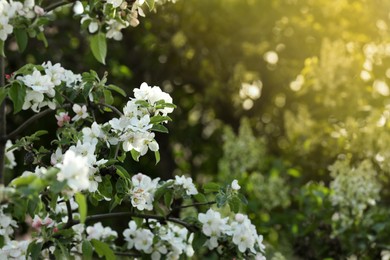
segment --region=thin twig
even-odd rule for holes
[[[111,109],[117,114],[120,116],[123,116],[123,113],[115,107],[104,103],[97,103],[97,105],[107,107]]]
[[[183,205],[174,207],[173,206],[172,211],[185,208],[192,207],[197,207],[202,206],[211,205],[216,203],[216,201],[211,201],[209,202],[199,203],[195,203],[187,205]]]
[[[45,8],[44,9],[47,14],[49,12],[52,11],[57,8],[71,3],[77,1],[75,0],[62,0],[64,1],[59,1],[54,3],[50,5]]]
[[[39,119],[56,110],[48,109],[47,109],[35,115],[34,115],[31,117],[16,129],[12,132],[10,134],[6,135],[2,138],[0,137],[1,139],[5,139],[5,140],[14,138],[26,128],[31,124],[35,122]],[[63,108],[69,107],[70,105],[71,104],[67,104],[63,105]]]
[[[131,212],[114,212],[116,213],[111,213],[92,215],[87,217],[85,221],[86,222],[94,221],[103,219],[112,218],[119,218],[127,216],[128,217],[136,217],[146,219],[154,219],[161,222],[166,222],[166,221],[175,223],[180,225],[188,229],[189,231],[194,232],[197,230],[197,227],[177,218],[169,217],[158,215],[143,214]],[[77,220],[72,220],[72,221],[71,225],[75,225],[79,223],[79,221]],[[68,224],[64,227],[68,228]]]

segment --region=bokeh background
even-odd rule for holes
[[[153,154],[142,158],[140,165],[129,159],[125,163],[130,172],[139,172],[164,178],[185,174],[202,183],[215,180],[226,184],[237,178],[249,201],[245,209],[267,243],[268,259],[390,259],[390,87],[390,1],[376,0],[181,0],[159,7],[157,12],[148,14],[136,28],[125,30],[122,42],[109,41],[107,65],[97,63],[90,52],[87,35],[80,30],[79,20],[68,21],[73,16],[71,8],[65,8],[58,14],[59,18],[46,29],[49,49],[40,42],[31,40],[24,54],[17,53],[16,43],[11,40],[6,47],[8,58],[7,74],[26,63],[59,62],[66,68],[78,73],[94,68],[101,76],[107,70],[110,82],[124,88],[129,95],[143,82],[159,86],[172,96],[177,107],[169,127],[170,133],[159,135],[161,162],[155,166]],[[27,112],[7,118],[9,130],[18,125],[31,115]],[[56,122],[54,117],[37,122],[29,131],[51,126],[55,134]],[[125,98],[118,96],[115,102],[119,107],[126,102]],[[17,154],[19,165],[23,165],[25,154]]]

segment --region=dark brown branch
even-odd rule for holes
[[[68,201],[65,201],[67,210],[67,214],[68,218],[66,225],[65,224],[64,229],[70,228],[70,227],[74,225],[72,209],[71,208],[70,200],[66,200]]]
[[[177,218],[161,216],[159,215],[143,214],[131,212],[117,212],[113,213],[110,213],[93,215],[89,216],[86,218],[86,222],[94,221],[104,219],[113,218],[130,217],[134,217],[146,219],[154,219],[161,222],[166,222],[166,221],[175,223],[180,225],[186,228],[191,232],[193,232],[197,231],[197,227]],[[64,228],[68,228],[73,225],[75,225],[79,223],[79,221],[73,219],[69,227],[67,222]]]
[[[56,110],[49,109],[47,109],[43,111],[37,114],[36,114],[30,118],[21,125],[19,127],[9,134],[4,136],[2,139],[6,139],[5,140],[14,138],[26,128],[31,124],[35,122],[39,119],[49,114]],[[64,107],[62,108],[70,107],[70,104],[66,104],[62,106]]]

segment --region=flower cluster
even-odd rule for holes
[[[98,222],[99,223],[96,223],[92,226],[88,226],[86,229],[86,233],[88,234],[87,238],[88,240],[95,239],[103,241],[111,241],[115,240],[118,236],[117,232],[112,230],[110,227],[103,227],[102,223]]]
[[[54,65],[49,61],[42,64],[42,66],[34,66],[20,75],[16,75],[16,80],[12,79],[9,81],[13,84],[17,84],[26,87],[24,102],[22,109],[26,110],[31,108],[35,112],[39,112],[41,108],[48,106],[51,109],[55,109],[57,106],[55,98],[56,92],[60,92],[61,87],[73,88],[77,89],[83,87],[80,85],[81,81],[81,75],[72,73],[74,72],[65,69],[58,63]]]
[[[0,40],[4,42],[8,37],[12,32],[13,34],[14,26],[18,19],[26,19],[31,20],[37,16],[43,15],[44,12],[42,8],[35,4],[35,0],[26,0],[22,2],[16,1],[0,0]]]
[[[130,151],[135,151],[138,155],[136,159],[140,156],[144,155],[149,150],[156,152],[160,147],[154,138],[155,134],[152,132],[154,124],[158,123],[162,123],[170,119],[166,116],[173,111],[172,99],[169,94],[165,93],[158,86],[151,87],[146,83],[142,83],[139,89],[138,88],[134,89],[134,95],[135,97],[129,100],[123,110],[123,116],[119,118],[115,118],[109,121],[111,127],[111,131],[123,144],[123,150],[127,152]]]
[[[265,248],[263,244],[263,236],[257,234],[256,229],[247,216],[239,213],[235,215],[235,220],[230,222],[228,218],[222,218],[220,213],[210,209],[205,213],[199,213],[198,218],[202,225],[202,231],[208,238],[205,245],[211,250],[217,248],[218,248],[219,252],[223,252],[227,247],[224,243],[227,239],[235,245],[240,253],[248,255],[256,256],[256,259],[266,259],[263,255]]]
[[[130,192],[131,200],[132,205],[139,210],[152,210],[153,208],[154,194],[157,188],[159,177],[153,180],[149,177],[140,173],[133,176],[132,179],[132,183],[133,187]]]
[[[167,1],[154,1],[136,0],[130,2],[122,0],[107,0],[98,8],[92,8],[88,5],[83,5],[82,1],[76,1],[73,7],[74,14],[81,16],[81,24],[88,28],[89,33],[93,34],[99,31],[103,31],[106,33],[106,37],[112,39],[119,41],[123,38],[122,30],[130,26],[135,27],[140,24],[139,17],[145,17],[145,13],[143,9],[147,8],[152,11],[154,3],[158,4],[162,4]],[[99,16],[97,11],[103,12],[105,16],[103,20],[101,16]]]
[[[188,257],[192,257],[194,253],[192,246],[193,234],[189,234],[187,229],[170,223],[163,225],[154,221],[149,220],[149,228],[138,227],[135,221],[129,221],[129,228],[124,230],[123,235],[126,242],[126,249],[135,249],[146,254],[150,254],[152,259],[155,260],[161,259],[164,255],[168,259],[177,259],[184,254]],[[156,243],[153,241],[159,241]]]
[[[7,243],[11,241],[10,235],[11,236],[12,236],[14,232],[14,228],[18,227],[16,221],[12,219],[12,216],[6,213],[4,213],[4,211],[7,207],[7,205],[3,205],[1,206],[0,207],[0,235],[4,241],[5,242]]]

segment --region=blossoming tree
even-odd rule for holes
[[[261,236],[246,215],[239,213],[241,203],[247,202],[239,192],[240,187],[237,181],[225,186],[210,182],[198,188],[189,177],[181,176],[166,180],[150,178],[147,174],[130,172],[122,164],[128,154],[136,161],[150,151],[154,153],[156,162],[160,161],[159,146],[154,132],[168,133],[165,125],[172,119],[168,116],[175,110],[172,98],[157,86],[149,86],[146,82],[133,90],[133,94],[121,110],[113,106],[113,95],[127,95],[120,87],[108,83],[107,75],[100,76],[94,71],[78,74],[50,61],[46,61],[41,64],[27,64],[14,72],[6,71],[6,56],[3,49],[9,39],[15,37],[19,50],[24,51],[28,44],[28,39],[36,37],[47,44],[44,33],[44,26],[49,23],[57,10],[71,4],[76,18],[80,19],[82,28],[88,31],[92,53],[99,62],[105,63],[107,51],[106,39],[122,40],[122,29],[131,26],[138,26],[138,16],[144,16],[144,9],[155,10],[156,6],[167,2],[159,0],[119,0],[59,1],[45,5],[45,1],[24,0],[20,1],[0,0],[0,48],[1,52],[0,125],[0,237],[0,255],[10,259],[67,258],[90,259],[97,256],[115,260],[116,256],[131,257],[142,257],[148,255],[153,259],[167,258],[172,259],[213,251],[221,257],[251,258],[264,259],[264,247]],[[23,131],[33,122],[42,118],[57,121],[58,129],[48,148],[40,144],[40,138],[48,133],[44,129],[23,137]],[[24,171],[21,176],[14,176],[10,183],[4,185],[5,168],[10,171],[16,166],[14,153],[25,151],[34,171]],[[15,129],[6,129],[6,116],[12,116],[5,108],[11,104],[15,114],[27,109],[35,112],[33,116]],[[115,230],[108,226],[104,227],[100,220],[125,218],[129,221],[126,230]],[[93,208],[98,208],[103,201],[110,201],[110,212],[94,215],[89,214]],[[98,122],[97,114],[111,114],[111,119],[105,122]],[[179,214],[184,208],[195,208],[190,217]],[[20,234],[21,225],[29,227],[27,234]],[[127,211],[117,211],[117,205],[125,206]]]

